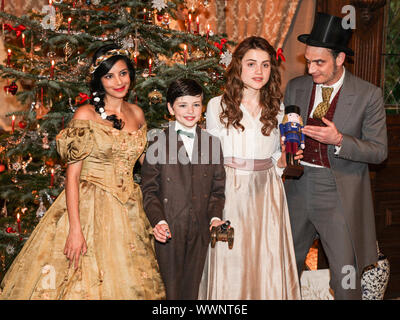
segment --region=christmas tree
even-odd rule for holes
[[[19,101],[26,106],[26,110],[7,115],[12,117],[12,131],[0,134],[0,256],[1,260],[0,280],[40,219],[64,187],[65,164],[60,161],[56,150],[55,137],[68,123],[79,105],[87,103],[89,98],[88,73],[92,52],[109,41],[129,50],[136,67],[136,81],[135,90],[129,94],[128,101],[139,105],[144,111],[149,128],[162,127],[170,120],[167,112],[164,94],[170,82],[181,77],[193,78],[203,85],[205,92],[204,102],[219,93],[223,83],[223,72],[230,59],[230,53],[225,47],[226,40],[220,36],[214,35],[205,21],[198,21],[197,6],[207,5],[207,1],[185,1],[181,0],[123,1],[116,0],[92,1],[51,0],[39,11],[34,11],[20,17],[4,12],[4,6],[0,14],[3,38],[7,51],[7,58],[0,67],[0,75],[8,81],[4,88],[5,94],[17,95]],[[184,30],[177,30],[170,27],[181,8],[189,10],[183,22]]]

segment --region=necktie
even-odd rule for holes
[[[329,103],[331,95],[333,91],[333,88],[329,87],[322,87],[322,95],[323,101],[320,103],[318,105],[313,114],[313,118],[317,119],[321,119],[327,112],[330,106],[330,103]]]
[[[179,134],[184,135],[188,137],[193,139],[194,138],[194,134],[190,132],[185,131],[178,129],[177,132]]]

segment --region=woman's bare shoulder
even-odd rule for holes
[[[93,106],[89,104],[87,104],[78,108],[75,112],[73,119],[86,120],[96,120],[96,116],[97,114]]]
[[[128,103],[128,107],[129,106],[131,111],[135,114],[135,117],[140,124],[143,125],[145,122],[145,116],[142,108],[135,104],[132,104]]]

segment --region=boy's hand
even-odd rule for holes
[[[162,224],[157,224],[153,229],[153,233],[156,240],[163,243],[166,243],[168,239],[172,238],[171,232],[170,232],[168,224],[164,223],[160,223]]]
[[[210,226],[210,231],[211,231],[213,227],[217,227],[225,223],[227,221],[217,220],[213,220],[213,221]]]

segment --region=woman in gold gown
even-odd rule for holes
[[[144,212],[140,187],[133,182],[132,172],[136,161],[142,156],[146,143],[146,126],[143,111],[136,105],[127,103],[123,100],[134,81],[134,69],[128,52],[113,45],[106,45],[96,50],[91,67],[92,80],[90,84],[93,96],[91,103],[78,108],[68,126],[57,135],[57,151],[68,164],[65,190],[61,193],[37,226],[6,274],[1,284],[0,299],[165,299],[165,291],[155,256],[152,229]]]

